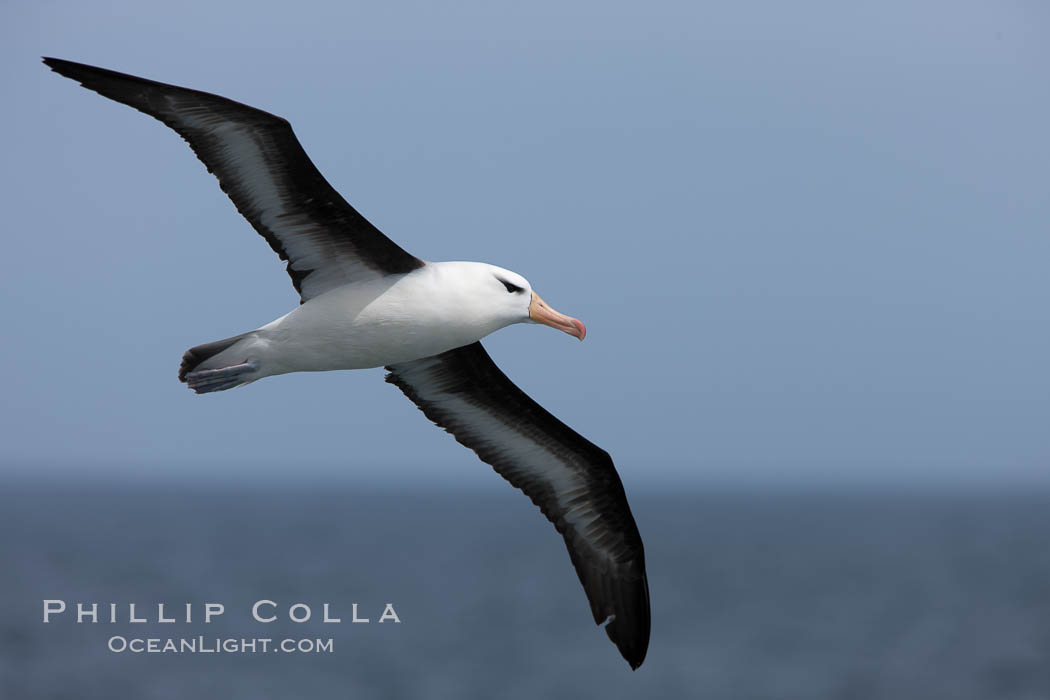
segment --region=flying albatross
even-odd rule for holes
[[[489,334],[513,323],[542,323],[583,340],[587,331],[580,321],[557,312],[539,297],[525,278],[506,269],[478,262],[427,262],[408,253],[373,226],[331,187],[308,157],[285,119],[222,97],[65,60],[43,58],[51,69],[102,95],[146,113],[172,128],[187,142],[237,208],[282,259],[302,302],[295,310],[254,331],[193,347],[184,354],[177,377],[196,393],[223,391],[283,373],[386,367],[386,381],[398,387],[430,419],[524,492],[562,535],[595,617],[633,669],[642,665],[650,635],[650,607],[642,541],[611,458],[527,396],[501,372],[478,341]]]

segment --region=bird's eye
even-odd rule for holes
[[[508,293],[519,293],[525,291],[520,287],[502,279],[497,278],[504,286]]]

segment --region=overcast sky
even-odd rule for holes
[[[0,10],[0,79],[3,83],[3,343],[0,347],[0,462],[5,472],[293,474],[298,478],[481,479],[487,468],[436,428],[374,370],[270,378],[231,392],[196,397],[175,379],[184,349],[256,327],[293,309],[298,299],[277,257],[238,214],[181,139],[158,122],[51,73],[38,60],[50,54],[221,94],[287,117],[315,163],[346,199],[405,249],[428,260],[483,260],[521,272],[553,306],[588,323],[585,344],[540,326],[512,326],[486,341],[494,360],[536,400],[612,454],[627,486],[726,479],[1003,481],[1048,480],[1050,456],[1050,14],[1042,2],[879,2],[861,11],[838,2],[502,3],[452,3],[120,2],[6,2]]]

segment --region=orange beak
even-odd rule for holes
[[[529,308],[530,319],[535,322],[544,324],[567,333],[583,341],[586,335],[586,328],[581,321],[558,312],[552,308],[537,294],[533,292]]]

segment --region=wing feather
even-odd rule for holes
[[[479,342],[441,354],[389,367],[386,380],[400,388],[433,422],[446,430],[532,500],[564,538],[571,559],[586,593],[597,625],[607,621],[606,632],[633,669],[645,659],[650,633],[650,606],[642,542],[620,480],[609,455],[557,419],[519,389],[497,367]]]
[[[343,199],[314,166],[285,119],[223,97],[59,59],[47,58],[43,60],[53,71],[80,82],[84,87],[157,118],[184,138],[243,215],[287,264],[287,271],[303,301],[343,284],[379,276],[409,272],[425,264],[392,242]]]

